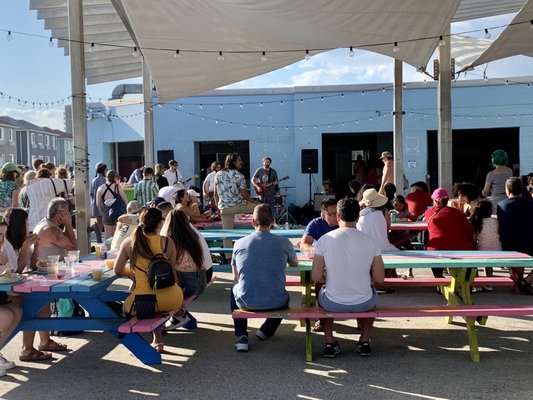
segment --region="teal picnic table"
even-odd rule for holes
[[[508,251],[394,251],[382,253],[385,269],[404,268],[428,268],[437,267],[448,268],[451,278],[450,286],[442,286],[441,290],[449,307],[472,305],[471,288],[478,268],[495,267],[533,267],[533,257],[523,253]],[[302,285],[306,286],[305,293],[305,305],[314,305],[314,300],[311,295],[313,283],[311,277],[312,261],[302,254],[299,258],[299,267],[289,267],[288,271],[301,271]],[[487,316],[465,316],[471,359],[475,362],[479,362],[479,352],[477,334],[475,326],[476,322],[482,325],[486,324]],[[454,317],[446,316],[446,323],[452,323]],[[432,316],[432,311],[428,309],[427,316]],[[440,312],[439,308],[435,307],[435,313]],[[416,277],[411,281],[416,282]]]

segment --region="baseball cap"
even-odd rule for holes
[[[149,205],[157,206],[159,204],[166,201],[163,197],[155,197],[150,203],[149,201]]]
[[[193,189],[188,189],[187,192],[189,195],[189,196],[200,197],[200,194]]]
[[[434,190],[431,196],[432,199],[438,201],[444,198],[449,198],[449,195],[446,189],[442,188],[438,188]]]
[[[2,170],[4,172],[9,172],[13,171],[16,172],[17,176],[20,175],[20,171],[17,166],[13,163],[9,162],[7,162],[3,165]]]
[[[383,151],[385,152],[382,152],[380,159],[387,158],[393,158],[392,153],[388,151]]]

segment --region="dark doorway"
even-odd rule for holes
[[[174,150],[158,150],[157,153],[157,163],[163,164],[166,167],[168,167],[168,163],[169,161],[174,159]]]
[[[510,128],[471,129],[453,130],[452,137],[452,149],[453,153],[452,168],[453,183],[462,182],[468,182],[476,184],[480,189],[484,186],[487,173],[493,169],[491,162],[491,156],[494,150],[501,149],[506,150],[509,160],[508,166],[514,170],[516,176],[519,160],[519,128]],[[438,186],[438,160],[437,131],[428,131],[427,135],[428,141],[428,173],[430,177],[430,185],[432,190]]]
[[[337,199],[345,197],[349,190],[347,185],[352,178],[352,161],[356,160],[358,154],[362,155],[365,164],[372,165],[376,165],[379,161],[379,157],[382,151],[392,151],[393,147],[393,137],[392,132],[378,132],[374,133],[362,133],[322,134],[322,154],[323,182],[331,189],[327,192],[334,193]]]
[[[143,166],[144,158],[144,141],[136,141],[134,142],[121,142],[117,143],[118,165],[118,170],[121,176],[128,178],[135,169]]]
[[[227,154],[232,153],[238,153],[241,157],[243,161],[243,166],[241,171],[248,181],[250,174],[249,143],[249,141],[210,141],[208,142],[199,142],[198,145],[200,169],[204,169],[208,174],[210,166],[213,161],[219,161],[223,166]],[[203,173],[202,179],[206,176]]]

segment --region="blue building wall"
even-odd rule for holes
[[[301,173],[301,149],[319,149],[319,173],[313,176],[313,193],[322,182],[322,149],[323,137],[343,133],[378,133],[389,136],[393,132],[392,117],[393,92],[390,84],[375,84],[269,89],[219,90],[170,102],[153,108],[155,150],[173,150],[183,175],[187,177],[208,165],[199,165],[197,142],[249,140],[250,173],[260,166],[262,156],[269,155],[273,160],[273,166],[280,176],[290,175],[287,185],[297,187],[289,191],[289,201],[300,205],[308,200],[308,176]],[[533,88],[525,83],[506,85],[504,81],[461,81],[452,85],[453,129],[474,129],[518,127],[520,132],[519,144],[520,174],[526,174],[533,170],[533,158],[528,155],[533,149]],[[403,106],[404,170],[410,182],[425,179],[427,172],[427,132],[438,128],[436,83],[407,83],[404,88]],[[122,118],[89,121],[91,160],[96,153],[97,143],[143,140],[143,117],[141,104],[115,107],[111,111]]]

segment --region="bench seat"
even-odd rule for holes
[[[194,301],[199,295],[193,295],[184,299],[182,306],[176,309],[157,316],[150,319],[137,319],[137,317],[133,317],[119,326],[118,331],[120,333],[144,333],[151,332],[161,327],[168,320],[177,313]],[[210,282],[207,283],[206,288],[208,287],[216,281],[216,276],[213,276]]]

